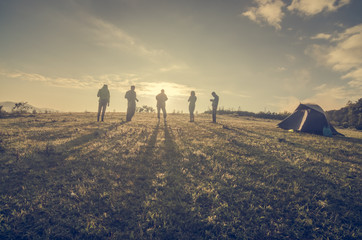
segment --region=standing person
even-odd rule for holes
[[[135,87],[136,86],[131,86],[131,90],[130,90],[126,92],[125,97],[128,101],[128,106],[127,111],[126,122],[131,121],[131,120],[135,113],[136,107],[136,100],[138,103],[138,100],[136,96]]]
[[[195,103],[197,99],[197,97],[195,95],[195,91],[191,91],[191,95],[188,100],[189,104],[190,120],[190,122],[194,122],[194,117]]]
[[[99,97],[99,104],[98,109],[97,120],[99,123],[99,119],[101,111],[102,111],[101,121],[103,122],[104,121],[104,117],[107,106],[108,105],[109,107],[110,99],[110,93],[106,84],[105,83],[101,89],[100,88],[97,94],[97,97]]]
[[[210,99],[210,100],[212,103],[212,115],[213,123],[216,123],[216,116],[219,99],[219,96],[214,92],[212,92],[212,97],[213,95],[214,99]]]
[[[167,116],[165,107],[165,103],[168,99],[165,93],[164,92],[164,88],[163,90],[162,88],[161,93],[160,93],[156,96],[157,104],[157,112],[158,120],[160,120],[160,110],[162,109],[164,120],[166,123],[166,116]]]

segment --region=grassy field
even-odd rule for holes
[[[211,115],[197,115],[195,124],[188,122],[188,115],[169,115],[167,124],[157,122],[156,114],[136,114],[132,122],[124,123],[125,114],[108,113],[104,123],[96,123],[94,113],[42,114],[27,117],[0,119],[0,239],[242,239],[361,239],[362,207],[361,165],[362,153],[362,132],[350,130],[338,130],[347,136],[328,138],[315,135],[289,132],[275,127],[278,121],[220,116],[218,124],[210,123]]]

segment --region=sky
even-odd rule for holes
[[[126,112],[127,103],[124,94],[134,84],[139,101],[138,106],[146,105],[156,107],[155,97],[163,88],[169,99],[166,105],[168,112],[179,111],[187,112],[190,91],[195,91],[197,96],[196,111],[203,112],[211,107],[211,92],[215,91],[220,97],[219,106],[224,109],[250,111],[292,112],[300,102],[318,104],[325,110],[338,109],[346,105],[347,101],[355,101],[362,97],[362,0],[143,0],[0,0],[0,101],[27,102],[33,106],[69,112],[97,111],[98,105],[97,92],[105,83],[109,86],[111,97],[109,111]]]

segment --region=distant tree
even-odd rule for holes
[[[237,116],[243,116],[260,118],[269,119],[275,119],[280,120],[284,119],[291,114],[287,112],[280,113],[270,112],[271,111],[265,112],[259,112],[257,113],[245,111],[240,111],[226,110],[222,108],[218,110],[218,114],[222,115],[227,114]],[[211,110],[209,109],[204,113],[211,113]]]
[[[0,114],[1,114],[3,106],[1,104],[0,107]]]
[[[29,110],[30,106],[27,105],[27,102],[18,102],[20,103],[15,103],[15,105],[12,109],[13,112],[24,113],[25,113]]]
[[[38,114],[37,113],[36,109],[33,109],[32,113],[34,114]]]
[[[327,111],[326,113],[328,118],[332,124],[342,127],[346,128],[351,127],[353,127],[359,130],[362,130],[362,98],[359,99],[359,100],[354,103],[352,101],[348,101],[345,107],[342,108],[338,110]]]
[[[141,106],[143,107],[138,107],[136,108],[136,112],[143,112],[150,113],[155,112],[155,109],[149,106],[145,105]]]

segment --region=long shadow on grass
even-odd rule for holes
[[[65,143],[64,144],[59,146],[62,150],[64,148],[66,149],[73,148],[87,143],[105,134],[109,131],[112,131],[113,129],[117,129],[118,126],[125,124],[125,122],[123,122],[119,124],[113,124],[109,127],[105,129],[98,129],[88,134],[84,135]]]
[[[279,144],[285,144],[302,149],[309,152],[322,153],[323,155],[342,162],[346,162],[354,164],[360,164],[360,162],[347,159],[343,156],[338,155],[331,153],[325,149],[318,149],[314,147],[310,144],[308,145],[295,142],[288,141],[284,139],[280,139],[283,141]],[[257,135],[266,138],[271,139],[275,139],[275,136],[261,133],[259,132],[253,131],[246,129],[235,127],[224,126],[223,128],[231,131],[237,134],[242,135],[249,137],[251,136],[244,133],[244,132]],[[338,141],[343,141],[355,144],[360,144],[362,143],[362,139],[358,139],[335,136],[333,140]],[[316,165],[323,166],[330,166],[330,164],[326,164],[322,162],[315,162]],[[354,153],[358,156],[354,156],[358,159],[360,159],[361,154],[357,153]],[[345,155],[349,153],[345,152],[342,151],[338,153]],[[299,137],[303,137],[304,134],[310,134],[308,133],[298,133],[302,135]],[[322,137],[324,136],[320,136],[316,135],[318,137]]]
[[[158,157],[159,165],[154,170],[155,177],[152,182],[152,188],[149,197],[146,199],[151,202],[146,208],[147,214],[143,224],[144,230],[149,229],[149,233],[147,238],[164,239],[190,239],[203,238],[205,232],[210,226],[202,222],[196,211],[192,210],[193,204],[191,194],[186,191],[184,187],[185,183],[185,179],[181,170],[180,162],[183,155],[179,152],[178,147],[174,140],[174,136],[170,127],[165,122],[164,129],[164,135],[165,139],[162,146],[160,155]]]
[[[125,206],[119,205],[115,206],[109,196],[115,182],[114,177],[108,178],[107,174],[115,175],[113,166],[103,162],[98,162],[81,155],[76,161],[63,161],[73,153],[68,149],[82,145],[98,138],[103,134],[116,128],[116,124],[105,129],[96,131],[90,134],[84,135],[61,146],[68,151],[55,153],[53,148],[40,153],[36,153],[21,160],[25,166],[18,166],[22,163],[13,160],[14,164],[0,164],[2,173],[7,170],[7,174],[0,179],[0,206],[6,206],[0,209],[0,214],[7,218],[0,230],[0,239],[47,238],[55,239],[88,238],[105,238],[110,236],[111,230],[118,229],[123,230],[127,228],[129,218],[136,215],[127,209],[133,204]],[[101,168],[100,174],[96,175],[89,168]],[[101,227],[103,223],[99,223],[102,216],[106,219],[102,222],[107,223],[106,228]],[[23,213],[18,216],[13,213],[18,211]],[[121,221],[118,219],[126,219]]]
[[[361,188],[353,189],[348,189],[344,186],[335,184],[328,180],[309,171],[303,171],[285,161],[280,160],[260,147],[249,145],[233,138],[230,144],[248,151],[252,161],[243,162],[243,156],[236,157],[221,149],[209,149],[209,153],[213,154],[213,161],[203,163],[213,170],[213,164],[221,165],[223,170],[216,173],[215,179],[219,179],[219,191],[220,199],[228,203],[228,209],[234,209],[228,214],[220,214],[219,217],[227,226],[233,219],[237,219],[243,227],[232,225],[240,229],[240,233],[244,232],[249,237],[261,239],[266,238],[291,239],[308,239],[324,237],[328,237],[340,239],[347,238],[357,234],[359,226],[361,209],[359,192]],[[226,140],[230,139],[230,135],[212,127],[197,125]],[[226,179],[222,180],[224,172],[231,175],[230,180]],[[336,225],[339,229],[331,232]],[[229,168],[232,164],[236,167]]]

